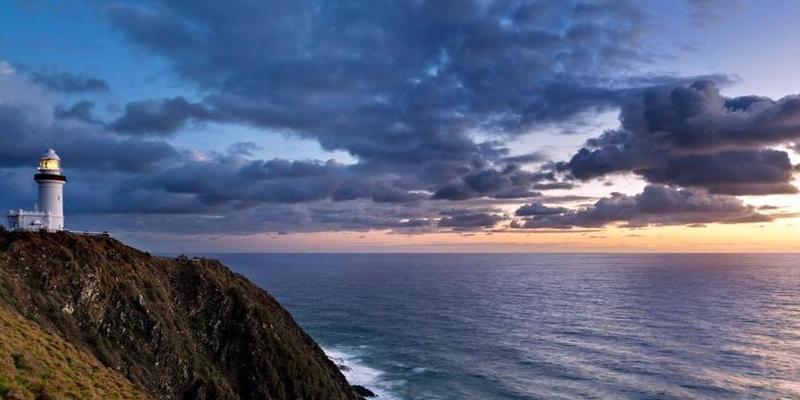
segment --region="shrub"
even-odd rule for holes
[[[30,370],[30,367],[26,361],[23,355],[19,353],[14,353],[16,354],[12,354],[13,363],[18,370]]]
[[[0,398],[5,398],[6,395],[10,392],[12,388],[9,382],[2,376],[0,376]]]

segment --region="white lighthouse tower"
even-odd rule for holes
[[[59,231],[64,229],[63,194],[63,188],[66,182],[66,177],[62,172],[60,158],[53,149],[48,149],[40,158],[38,169],[33,179],[39,184],[38,206],[34,211],[18,210],[11,210],[8,214],[8,218],[11,229],[26,230],[36,230]]]
[[[46,213],[48,218],[47,230],[64,230],[63,196],[63,187],[66,182],[66,177],[62,174],[62,170],[60,164],[60,158],[53,149],[48,149],[40,159],[38,173],[33,177],[39,186],[39,203],[40,210]]]

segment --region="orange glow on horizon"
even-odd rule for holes
[[[448,232],[406,235],[383,231],[363,232],[334,232],[294,233],[286,235],[260,234],[210,237],[206,236],[163,236],[158,239],[169,239],[169,243],[187,251],[202,252],[768,252],[800,252],[800,218],[787,218],[768,223],[756,223],[731,225],[713,224],[703,227],[667,226],[633,229],[613,227],[602,229],[578,229],[561,232],[504,232],[498,231]],[[135,234],[122,234],[135,242],[146,241],[141,245],[158,251],[159,240],[137,238]]]

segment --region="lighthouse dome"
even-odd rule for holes
[[[57,154],[52,148],[48,148],[45,152],[41,157],[43,159],[51,159],[60,160],[60,158]]]
[[[50,148],[41,156],[39,164],[39,171],[46,172],[59,172],[59,174],[61,170],[60,163],[60,158],[54,150]]]

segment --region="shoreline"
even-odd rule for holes
[[[355,351],[341,347],[333,346],[320,346],[326,355],[339,369],[351,385],[364,387],[374,393],[378,399],[397,400],[401,400],[404,398],[399,394],[395,390],[405,382],[399,381],[394,381],[386,379],[387,372],[377,369],[366,364],[362,359],[362,355]]]

